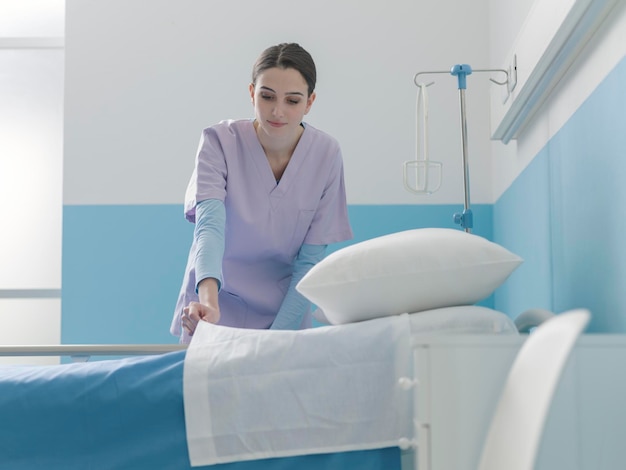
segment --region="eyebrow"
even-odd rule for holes
[[[260,88],[263,90],[269,91],[276,94],[276,91],[266,86],[261,86]],[[296,95],[303,96],[304,98],[304,94],[300,92],[287,92],[286,95]]]

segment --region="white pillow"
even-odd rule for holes
[[[411,333],[415,335],[456,334],[518,334],[517,320],[513,320],[503,313],[483,306],[471,305],[467,306],[446,307],[409,314]],[[314,318],[320,323],[326,325],[330,324],[322,310],[318,308],[313,313]]]
[[[486,307],[478,306],[457,306],[424,311],[410,315],[411,334],[416,335],[455,334],[518,334],[518,330],[513,320],[503,313]]]
[[[479,236],[455,229],[425,228],[400,232],[375,238],[349,246],[330,254],[311,269],[295,287],[303,296],[322,309],[329,322],[333,324],[342,324],[409,312],[417,312],[445,307],[473,304],[489,296],[522,263],[522,259],[499,245]]]

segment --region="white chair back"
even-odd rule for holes
[[[573,310],[555,316],[543,323],[531,334],[519,351],[508,375],[487,434],[480,461],[479,470],[533,470],[548,411],[555,391],[574,344],[589,322],[590,314],[585,310]]]

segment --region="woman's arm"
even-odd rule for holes
[[[218,322],[220,316],[218,300],[218,294],[222,280],[222,261],[224,250],[225,213],[224,203],[217,199],[208,199],[197,204],[196,211],[196,224],[194,234],[196,241],[197,249],[195,261],[195,270],[197,283],[196,288],[200,302],[192,302],[183,309],[183,327],[187,329],[190,334],[194,332],[198,321],[202,320],[214,323]]]
[[[270,329],[291,330],[300,329],[304,317],[311,305],[309,301],[296,291],[295,287],[308,271],[325,256],[326,245],[314,245],[304,244],[300,249],[294,263],[294,270],[288,291],[282,303],[278,313]]]

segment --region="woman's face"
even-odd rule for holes
[[[292,68],[282,68],[275,67],[266,70],[257,76],[256,84],[250,84],[250,92],[255,111],[255,117],[258,124],[257,132],[264,132],[268,137],[281,138],[288,138],[301,131],[300,126],[304,116],[308,113],[315,98],[315,92],[308,96],[308,86],[300,72]]]

